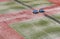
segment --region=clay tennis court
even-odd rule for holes
[[[0,35],[2,35],[1,39],[3,39],[2,37],[4,37],[4,39],[12,39],[13,38],[13,39],[23,39],[24,37],[22,37],[22,35],[20,36],[17,33],[15,33],[15,31],[13,29],[9,27],[9,24],[14,23],[14,22],[25,21],[26,20],[32,19],[35,18],[36,16],[32,14],[32,11],[30,11],[30,12],[27,10],[26,11],[23,11],[18,13],[5,14],[0,16],[2,18],[0,20],[1,23],[0,24],[1,27],[4,27],[0,29],[1,31]],[[41,17],[42,16],[43,17],[43,14],[39,14],[39,15],[37,14],[37,17]],[[50,11],[50,15],[52,15]],[[4,21],[6,21],[4,22]],[[7,22],[5,23],[5,22]],[[6,34],[6,33],[8,33]],[[29,12],[29,13],[28,12]],[[54,14],[55,14],[55,13]],[[7,31],[8,30],[8,31]],[[16,34],[16,35],[15,35]],[[8,35],[8,36],[7,35]]]
[[[36,18],[43,17],[44,15],[39,13],[39,14],[36,15],[32,13],[32,10],[22,10],[21,12],[15,13],[2,14],[0,16],[0,39],[24,39],[24,36],[23,35],[19,35],[15,30],[10,27],[9,28],[9,24],[16,22],[22,21],[20,22],[24,21]],[[44,9],[48,12],[45,14],[52,15],[56,13],[56,12],[60,12],[60,9],[56,9],[55,11],[55,8],[53,8],[53,10],[47,11],[48,9],[46,8],[48,8],[52,9],[52,7],[55,7],[60,8],[58,4],[58,6],[54,5],[55,6],[47,7]],[[1,0],[1,1],[2,1],[3,0]],[[4,1],[5,1],[6,0],[4,0]]]

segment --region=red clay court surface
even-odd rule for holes
[[[0,15],[0,35],[1,37],[0,38],[3,39],[24,39],[24,36],[18,34],[16,31],[9,27],[9,24],[16,22],[23,21],[30,19],[32,19],[36,17],[42,17],[43,15],[44,14],[40,14],[34,15],[31,10],[25,10],[18,13],[15,13],[3,14]],[[52,14],[56,14],[54,13],[51,12],[47,13],[51,15]],[[55,12],[54,9],[53,12]]]
[[[23,35],[20,35],[15,31],[11,28],[10,29],[9,25],[4,22],[0,22],[0,37],[1,35],[0,39],[25,39],[21,36]]]
[[[60,0],[47,0],[50,1],[52,3],[59,4],[60,6]]]
[[[22,11],[18,13],[14,13],[4,14],[0,14],[0,39],[24,39],[24,36],[18,34],[16,31],[9,27],[9,24],[12,23],[16,22],[23,21],[30,19],[32,19],[36,17],[42,17],[44,15],[42,14],[36,14],[38,15],[33,14],[31,10],[26,10]],[[56,14],[54,13],[58,11],[59,13],[60,11],[60,9],[56,9],[55,11],[54,9],[51,11],[47,11],[46,15],[47,14],[51,15],[52,14]],[[49,9],[47,8],[52,9],[54,7],[60,7],[60,6],[53,6],[51,7],[46,7],[45,10]],[[4,1],[2,0],[0,0],[0,1]]]

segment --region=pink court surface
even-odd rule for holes
[[[44,15],[40,13],[36,15],[32,13],[32,10],[23,10],[23,11],[16,13],[3,14],[0,14],[0,39],[24,39],[24,36],[20,35],[14,30],[10,27],[9,28],[9,24],[16,22],[23,21],[35,18],[36,17],[40,17],[44,16]],[[58,2],[55,1],[57,0],[53,1],[55,0],[49,0],[50,2],[55,3],[58,5],[54,5],[49,7],[47,7],[43,9],[47,12],[44,12],[49,15],[55,14],[56,12],[60,12],[60,6],[58,4],[60,4],[60,3],[57,3],[60,1],[58,0]],[[7,1],[9,0],[0,0],[0,2]],[[38,9],[39,9],[39,8],[38,7]],[[48,10],[49,10],[49,11],[48,12]]]

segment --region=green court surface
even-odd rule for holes
[[[56,39],[60,37],[60,25],[54,21],[48,18],[44,17],[43,16],[41,20],[41,18],[36,20],[32,20],[24,22],[19,22],[11,24],[10,23],[10,27],[17,31],[18,33],[23,35],[25,39]],[[0,5],[0,13],[3,14],[10,11],[11,9],[12,11],[10,12],[18,11],[19,10],[28,9],[28,8],[24,6],[13,1],[9,1],[11,2],[1,2]],[[48,6],[49,6],[52,4],[46,0],[20,0],[27,4],[32,6],[33,7],[37,7],[35,8],[40,7],[43,5]],[[51,15],[54,17],[59,20],[60,20],[60,14],[54,14],[56,15]],[[4,7],[4,8],[3,9],[3,7]]]
[[[28,9],[28,8],[14,1],[11,1],[7,2],[0,2],[0,12],[1,14],[5,13],[12,12],[24,9]],[[46,5],[45,6],[47,5],[48,6],[52,4],[46,0],[19,0],[33,7],[37,7],[36,8],[42,5]]]
[[[11,27],[15,30],[20,34],[22,34],[25,38],[26,39],[52,39],[59,38],[60,36],[60,25],[52,20],[45,17],[46,18],[41,19],[41,18],[36,20],[32,20],[24,22],[19,22],[11,24],[10,23],[10,27]]]

